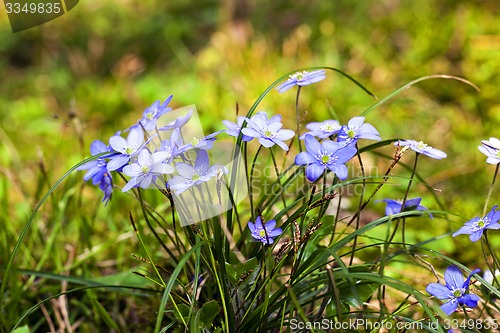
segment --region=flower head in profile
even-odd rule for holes
[[[300,152],[295,158],[295,165],[306,165],[306,176],[309,181],[314,182],[321,176],[327,168],[336,174],[340,180],[346,179],[348,175],[348,170],[345,163],[351,159],[357,152],[356,148],[350,145],[346,146],[341,143],[328,140],[323,141],[321,144],[312,136],[308,134],[305,137],[305,141],[306,151]]]
[[[419,154],[425,155],[432,158],[437,159],[442,159],[447,157],[447,154],[442,151],[427,145],[421,141],[409,140],[401,140],[395,143],[396,146],[407,146],[414,151]]]
[[[139,187],[146,189],[153,183],[156,177],[162,175],[174,173],[174,167],[163,162],[167,159],[168,153],[164,151],[156,152],[152,154],[146,149],[142,149],[138,155],[137,162],[127,165],[123,169],[123,173],[131,178],[122,191],[125,192],[134,187]]]
[[[102,201],[104,203],[105,207],[111,199],[112,195],[113,187],[112,179],[109,173],[105,173],[101,179],[100,178],[99,188],[104,194]]]
[[[404,207],[402,210],[403,200],[386,199],[380,200],[386,203],[385,214],[388,216],[400,213],[402,211],[420,210],[419,211],[427,210],[427,208],[421,205],[422,198],[412,198],[414,199],[409,199],[404,203]],[[429,213],[429,214],[432,219],[433,215]]]
[[[242,116],[238,116],[237,118],[237,122],[235,123],[232,122],[227,120],[223,120],[222,122],[227,128],[227,130],[225,130],[226,134],[237,138],[240,134],[242,125],[246,119],[246,117]],[[246,142],[252,140],[253,138],[246,135],[242,134],[242,141]]]
[[[282,233],[282,228],[275,228],[276,224],[275,220],[268,221],[267,223],[263,224],[260,215],[256,219],[255,223],[248,222],[248,228],[250,229],[251,235],[254,239],[263,243],[264,244],[271,244],[274,242],[274,238],[278,236]]]
[[[112,136],[109,140],[110,145],[114,151],[119,154],[113,156],[108,163],[107,167],[108,171],[112,171],[117,170],[121,168],[129,162],[131,158],[137,154],[142,148],[144,145],[144,135],[143,131],[141,127],[132,127],[129,133],[127,139],[125,139],[118,135]]]
[[[195,161],[194,166],[183,162],[176,163],[176,169],[179,174],[175,176],[170,180],[168,182],[170,189],[174,190],[176,194],[180,194],[190,188],[201,184],[208,181],[213,177],[217,176],[218,172],[227,173],[228,171],[225,167],[217,165],[210,166],[208,154],[205,150],[199,150]]]
[[[276,144],[284,150],[287,151],[289,150],[288,146],[282,141],[290,139],[296,134],[293,130],[286,129],[282,129],[281,116],[277,114],[269,119],[265,112],[259,112],[250,119],[247,119],[247,126],[240,131],[245,135],[252,138],[257,138],[260,144],[266,148],[270,148]]]
[[[188,123],[188,121],[191,119],[193,112],[192,108],[184,115],[182,115],[178,117],[174,120],[170,122],[166,125],[161,127],[159,130],[164,131],[176,129],[180,129],[183,126]]]
[[[365,118],[360,116],[361,117],[355,117],[350,120],[347,125],[342,126],[338,134],[338,142],[345,142],[345,144],[349,144],[357,142],[358,139],[363,139],[374,140],[378,141],[382,139],[381,138],[378,132],[373,125],[364,122]]]
[[[159,118],[164,114],[172,110],[168,106],[174,95],[170,95],[162,104],[159,100],[155,101],[152,105],[146,108],[143,113],[142,118],[138,121],[139,122],[128,129],[130,129],[141,126],[147,131],[151,131],[155,129],[157,122],[158,118]]]
[[[479,269],[472,271],[465,280],[459,268],[455,266],[449,266],[445,271],[444,277],[445,281],[445,286],[438,283],[431,283],[426,288],[427,292],[441,300],[445,300],[448,301],[441,305],[441,309],[448,315],[452,314],[458,307],[465,305],[471,308],[477,307],[477,302],[481,300],[479,296],[468,292],[471,277],[475,274],[479,273]]]
[[[495,205],[486,216],[482,217],[476,217],[468,221],[456,232],[452,236],[454,237],[458,235],[465,234],[469,234],[469,237],[472,242],[476,242],[481,238],[483,234],[486,229],[500,229],[500,224],[498,223],[500,219],[500,211],[495,209],[499,206]]]
[[[477,147],[483,154],[487,156],[487,158],[486,163],[491,164],[496,164],[500,163],[500,140],[496,138],[492,137],[488,140],[483,140],[481,141],[482,145]]]
[[[306,127],[309,131],[301,136],[300,139],[303,140],[308,134],[321,139],[327,138],[338,134],[342,127],[337,120],[326,120],[322,122],[313,122],[306,125]]]
[[[305,71],[300,71],[293,74],[289,76],[288,80],[283,83],[276,88],[280,94],[290,89],[295,86],[305,86],[324,80],[326,77],[325,70],[316,70],[311,72]]]
[[[105,158],[109,157],[115,154],[115,153],[111,151],[110,147],[106,146],[103,142],[99,140],[95,140],[90,147],[90,151],[93,156],[104,153],[109,152],[111,155],[104,155],[93,161],[88,162],[79,167],[78,170],[88,170],[83,179],[85,182],[92,178],[92,184],[96,185],[99,184],[106,173],[108,172],[107,167],[107,163]]]

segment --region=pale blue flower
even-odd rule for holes
[[[287,145],[282,141],[290,139],[295,135],[294,131],[286,129],[282,129],[281,117],[280,115],[276,115],[268,119],[267,113],[260,112],[250,119],[247,119],[247,127],[240,130],[243,134],[253,138],[257,138],[260,144],[266,148],[270,148],[276,144],[287,152],[289,149]]]
[[[118,170],[129,162],[131,158],[137,154],[139,150],[143,149],[144,143],[144,134],[142,128],[138,127],[133,127],[130,131],[126,140],[120,136],[116,135],[111,137],[109,141],[111,147],[119,154],[112,157],[108,163],[107,167],[108,171]]]
[[[358,139],[365,139],[378,141],[382,139],[381,138],[378,132],[372,124],[364,123],[365,117],[359,116],[360,117],[355,117],[350,120],[347,125],[342,126],[339,132],[338,137],[338,142],[345,142],[345,144],[349,144],[357,142]]]
[[[259,215],[256,219],[255,224],[251,222],[248,222],[248,227],[251,233],[251,236],[258,241],[262,242],[264,244],[271,244],[274,242],[274,238],[278,236],[282,233],[282,228],[275,228],[277,222],[274,220],[269,221],[263,225],[262,220]]]
[[[241,130],[241,127],[246,119],[246,117],[242,116],[238,116],[237,118],[237,122],[235,123],[232,122],[227,120],[223,120],[222,122],[227,128],[228,129],[224,131],[229,135],[237,138],[240,134]],[[246,142],[252,140],[253,138],[246,135],[242,134],[242,141]]]
[[[140,187],[144,189],[149,188],[157,176],[159,176],[173,173],[175,169],[170,165],[163,163],[168,156],[167,152],[162,151],[151,154],[147,149],[142,149],[138,155],[137,162],[127,165],[123,169],[123,173],[131,178],[122,191],[125,192],[134,187]]]
[[[444,277],[445,281],[445,286],[438,283],[431,283],[426,288],[427,292],[441,300],[445,300],[447,302],[440,306],[444,313],[448,315],[452,314],[458,307],[465,305],[471,308],[476,307],[480,297],[474,294],[468,293],[469,290],[470,280],[473,275],[479,273],[479,269],[474,270],[470,273],[465,281],[461,271],[457,266],[449,266],[445,271]]]
[[[314,137],[309,134],[305,136],[305,141],[306,151],[300,153],[295,157],[295,165],[306,165],[306,176],[309,181],[314,182],[321,176],[327,168],[336,174],[340,180],[346,179],[348,175],[348,170],[345,163],[351,159],[357,152],[356,148],[350,145],[346,146],[342,143],[326,140],[320,144]]]
[[[486,229],[491,229],[495,230],[500,228],[499,219],[500,221],[500,210],[496,210],[498,206],[496,204],[485,217],[476,217],[468,221],[456,232],[451,237],[455,237],[462,234],[469,234],[469,237],[472,242],[476,242],[481,238],[483,234]]]
[[[300,136],[300,139],[303,140],[307,134],[308,134],[321,139],[327,138],[338,134],[342,127],[337,120],[326,120],[322,122],[313,122],[306,125],[306,128],[310,131]]]
[[[420,154],[436,159],[442,159],[447,157],[447,154],[442,151],[427,145],[421,141],[409,140],[401,140],[395,143],[396,146],[407,146],[411,149]]]
[[[176,163],[176,169],[179,175],[174,176],[168,183],[170,189],[174,190],[176,194],[180,194],[190,188],[201,184],[208,181],[212,178],[216,176],[219,170],[224,174],[225,174],[229,171],[224,167],[217,165],[210,166],[208,154],[205,150],[199,150],[194,166],[183,162]]]
[[[325,70],[316,70],[311,72],[305,71],[300,71],[293,74],[289,76],[288,80],[276,87],[280,94],[290,89],[295,86],[305,86],[324,80],[326,77]]]
[[[492,137],[488,140],[481,140],[482,146],[478,146],[478,148],[483,154],[487,156],[487,158],[486,163],[491,164],[496,164],[500,163],[500,140],[494,137]]]

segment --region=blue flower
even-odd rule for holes
[[[162,140],[159,151],[163,151],[167,153],[166,163],[169,163],[176,157],[181,155],[184,151],[179,148],[184,145],[183,144],[180,130],[181,129],[177,128],[172,131],[170,138],[165,140]]]
[[[112,171],[117,170],[127,164],[130,160],[144,145],[144,137],[143,130],[139,127],[133,127],[130,131],[126,140],[118,135],[112,136],[109,140],[110,146],[119,154],[112,157],[108,163],[107,167],[108,171]]]
[[[486,163],[491,164],[496,164],[500,163],[500,140],[496,138],[492,137],[488,140],[481,140],[482,146],[478,146],[478,148],[483,154],[487,156],[487,158]]]
[[[385,210],[385,214],[388,216],[400,213],[401,211],[401,207],[403,202],[402,200],[384,199],[383,200],[379,200],[387,203]],[[427,208],[421,205],[420,205],[422,198],[412,198],[414,199],[409,199],[405,202],[403,211],[419,210],[420,211],[427,210]],[[429,213],[429,214],[432,219],[433,215]]]
[[[160,128],[159,130],[163,131],[175,129],[179,128],[179,129],[183,126],[191,119],[193,111],[191,108],[185,115],[177,117],[177,118],[166,125]]]
[[[222,132],[222,130],[221,130],[208,135],[203,138],[197,139],[199,138],[193,137],[193,138],[190,143],[184,145],[179,148],[179,152],[182,153],[195,148],[205,150],[209,150],[213,148],[213,143],[216,139],[216,136]]]
[[[303,71],[297,72],[289,76],[288,80],[283,83],[276,88],[280,94],[290,89],[295,86],[305,86],[321,81],[326,78],[325,70],[316,70],[311,72]]]
[[[356,148],[350,145],[346,146],[342,143],[334,142],[330,140],[324,140],[321,144],[312,136],[308,134],[305,137],[305,141],[306,151],[300,153],[295,157],[295,165],[307,165],[306,170],[306,178],[312,182],[316,181],[323,173],[326,168],[332,171],[342,180],[346,179],[348,175],[348,171],[345,163],[351,159],[357,152]]]
[[[478,241],[482,236],[485,229],[500,229],[500,224],[498,223],[500,219],[500,211],[496,210],[498,206],[496,204],[484,218],[476,217],[468,221],[456,232],[452,236],[454,237],[461,234],[469,234],[469,237],[472,242]]]
[[[175,194],[179,194],[194,186],[199,185],[207,181],[216,176],[218,171],[221,170],[223,174],[228,172],[226,168],[218,165],[209,166],[209,160],[208,153],[204,150],[199,150],[193,167],[187,163],[181,162],[176,164],[176,169],[179,174],[168,181],[168,184],[171,189],[175,191]]]
[[[154,130],[156,126],[157,120],[164,114],[172,110],[172,109],[167,107],[174,95],[170,95],[164,102],[160,104],[160,100],[155,101],[152,105],[146,108],[143,113],[142,118],[137,122],[139,123],[129,128],[130,129],[135,128],[141,125],[145,130],[150,131]]]
[[[174,172],[174,167],[165,163],[163,163],[168,156],[167,152],[162,151],[151,154],[147,149],[142,149],[138,155],[137,162],[127,165],[123,169],[123,173],[131,178],[122,191],[125,192],[134,187],[138,186],[146,190],[154,181],[157,176],[166,174],[170,174]]]
[[[281,129],[283,125],[281,122],[281,115],[276,115],[268,119],[267,113],[259,112],[250,119],[247,119],[247,127],[240,130],[243,134],[253,138],[257,138],[260,144],[266,148],[270,148],[276,144],[284,150],[287,151],[289,150],[288,146],[282,141],[290,139],[296,134],[293,130]]]
[[[365,117],[355,117],[350,120],[347,125],[342,126],[339,132],[338,137],[338,142],[345,142],[346,144],[355,143],[359,139],[366,139],[379,141],[381,138],[378,132],[372,124],[364,123]]]
[[[299,139],[303,140],[307,134],[323,139],[328,137],[333,136],[338,134],[342,127],[337,120],[326,120],[322,122],[313,122],[306,125],[306,128],[311,131],[302,135]]]
[[[411,149],[420,154],[422,154],[435,159],[442,159],[447,157],[447,154],[442,151],[429,146],[421,141],[418,142],[414,140],[403,140],[395,143],[396,146],[407,146]]]
[[[264,226],[262,220],[259,215],[256,219],[255,224],[251,222],[248,222],[248,228],[250,229],[251,235],[254,239],[263,243],[264,244],[271,244],[274,242],[274,238],[278,236],[282,233],[282,228],[275,228],[276,224],[275,220],[268,221]]]
[[[88,170],[88,172],[84,175],[83,179],[85,182],[92,178],[92,184],[96,185],[100,183],[102,178],[107,172],[107,163],[105,158],[114,155],[111,152],[110,155],[104,155],[93,161],[88,162],[79,167],[78,170]],[[95,140],[90,147],[90,151],[93,156],[103,153],[110,152],[110,148],[103,143],[103,142],[99,140]]]
[[[227,120],[223,120],[222,122],[228,129],[224,131],[229,135],[234,137],[238,137],[239,136],[241,131],[241,127],[243,123],[246,119],[244,116],[238,116],[237,118],[237,122],[235,123],[232,122]],[[249,141],[253,138],[242,134],[242,141]]]
[[[448,315],[452,314],[459,306],[465,305],[471,308],[476,307],[480,297],[474,294],[468,293],[470,280],[473,275],[479,273],[479,268],[471,272],[465,281],[464,280],[462,273],[458,267],[454,266],[449,266],[445,271],[444,277],[445,281],[445,286],[438,283],[431,283],[426,288],[427,292],[441,300],[446,300],[447,302],[441,305],[441,309]]]
[[[104,196],[102,200],[102,202],[104,202],[105,207],[110,200],[111,200],[113,188],[112,179],[109,173],[105,173],[101,179],[100,178],[99,188],[103,193],[104,191]]]

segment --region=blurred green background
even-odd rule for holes
[[[41,26],[18,33],[11,32],[5,11],[1,10],[0,38],[0,217],[4,230],[0,235],[0,265],[4,265],[19,232],[34,206],[55,181],[68,169],[89,154],[88,146],[95,139],[106,140],[117,131],[128,127],[140,117],[144,108],[173,94],[173,108],[195,103],[207,133],[223,128],[221,120],[235,118],[237,103],[243,115],[266,87],[282,75],[295,69],[313,66],[331,66],[348,73],[381,98],[402,85],[421,76],[436,74],[456,75],[471,81],[481,89],[479,93],[465,84],[450,80],[432,80],[421,83],[371,113],[366,119],[378,128],[383,138],[403,138],[421,140],[448,153],[448,159],[438,162],[421,159],[420,172],[429,183],[442,191],[436,193],[447,209],[469,218],[480,215],[494,168],[486,165],[477,147],[482,139],[500,135],[500,102],[498,90],[500,75],[500,2],[493,0],[476,1],[440,0],[325,1],[319,0],[278,1],[252,0],[229,1],[197,0],[144,1],[124,0],[104,1],[84,0],[64,16]],[[53,200],[41,212],[25,250],[21,252],[19,266],[61,271],[73,251],[77,256],[99,244],[104,246],[95,253],[79,260],[95,258],[95,266],[82,267],[73,274],[105,274],[108,266],[98,264],[99,260],[116,260],[108,267],[111,272],[130,269],[130,238],[127,208],[132,204],[126,195],[117,193],[106,208],[100,206],[101,193],[90,186],[81,185],[83,173],[74,174],[56,193]],[[333,111],[344,123],[376,102],[342,76],[328,72],[328,80],[302,91],[303,122],[326,120]],[[262,109],[285,115],[287,127],[294,128],[294,93],[279,94],[273,91],[262,103]],[[458,245],[467,242],[465,237],[460,239],[447,239],[444,250],[467,263],[477,259],[477,252],[465,253]],[[430,222],[437,224],[414,237],[423,238],[458,229],[465,220],[459,219],[454,223]],[[59,259],[40,259],[48,243],[63,246]],[[402,188],[389,188],[383,193],[389,197],[402,197]],[[427,192],[424,204],[430,208],[439,208]],[[416,184],[415,194],[424,192],[424,186]],[[491,203],[496,203],[499,191],[494,191]],[[83,191],[83,199],[75,199],[77,191]],[[379,213],[384,212],[381,205],[371,208]],[[392,147],[385,150],[390,156]]]

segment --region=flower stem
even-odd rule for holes
[[[302,150],[301,142],[299,138],[300,134],[300,124],[299,105],[299,100],[301,88],[301,86],[298,86],[296,97],[295,107],[296,119],[297,131],[296,136],[299,149],[300,153]]]
[[[491,196],[494,188],[494,183],[495,185],[497,175],[499,170],[500,164],[497,164],[495,170],[491,184],[487,196],[483,210],[483,212],[482,216],[485,216],[489,202]]]
[[[362,191],[359,198],[358,207],[358,212],[361,208],[363,203],[366,186],[365,172],[364,167],[357,143],[356,144],[357,155],[360,166],[362,177]],[[358,235],[357,234],[354,238],[353,242],[351,255],[349,265],[352,265],[354,258]],[[356,219],[356,225],[355,229],[357,230],[359,228],[360,222],[360,214],[358,213]]]

